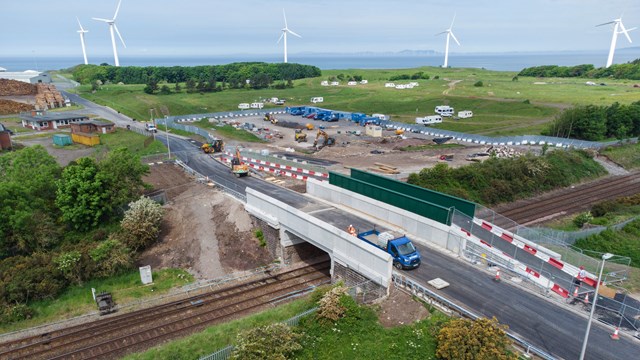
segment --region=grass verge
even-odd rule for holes
[[[179,269],[164,269],[153,272],[154,284],[146,286],[141,285],[139,271],[132,271],[128,273],[106,279],[98,279],[89,281],[80,286],[70,287],[54,300],[46,300],[34,302],[27,305],[35,311],[35,316],[31,319],[11,324],[0,324],[0,333],[10,332],[81,315],[97,310],[96,305],[92,297],[91,289],[94,288],[98,291],[107,291],[111,292],[116,302],[122,305],[134,301],[166,293],[172,288],[184,285],[193,281],[193,277],[186,271]]]

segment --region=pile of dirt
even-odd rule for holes
[[[0,99],[0,115],[16,114],[22,112],[29,111],[33,110],[33,107],[34,106],[10,100]]]
[[[36,87],[31,84],[19,81],[6,79],[0,79],[0,96],[30,95],[36,94]]]

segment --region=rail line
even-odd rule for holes
[[[160,342],[182,336],[223,320],[245,314],[264,306],[307,291],[318,285],[329,281],[330,261],[325,260],[298,268],[267,275],[259,279],[157,306],[62,329],[11,341],[0,344],[0,359],[66,359],[113,358],[130,352],[143,350]]]
[[[546,195],[524,202],[517,202],[501,209],[495,210],[501,215],[521,225],[526,225],[543,218],[548,218],[558,214],[571,214],[583,210],[588,209],[590,205],[602,201],[632,195],[640,192],[640,172],[627,175],[612,177],[589,184],[584,184],[562,193]],[[503,227],[513,226],[506,219],[498,218],[493,222],[498,226]]]

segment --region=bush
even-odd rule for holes
[[[262,247],[266,247],[267,244],[264,238],[264,234],[262,230],[263,229],[258,229],[256,230],[255,231],[255,235],[258,240],[259,240],[259,245]]]
[[[297,351],[302,349],[300,342],[302,335],[293,332],[289,326],[281,323],[277,323],[252,329],[238,334],[236,346],[231,356],[231,359],[238,360],[282,360],[291,358],[292,354]]]
[[[614,200],[609,200],[607,201],[603,201],[599,203],[594,204],[591,209],[590,212],[593,217],[604,217],[607,213],[614,212],[621,208],[621,204]]]
[[[7,306],[0,314],[0,323],[7,324],[24,320],[32,318],[35,313],[31,308],[24,304],[15,304],[17,305]]]
[[[578,227],[579,228],[581,228],[587,223],[593,219],[593,217],[589,212],[585,212],[585,213],[578,214],[573,220],[574,225]]]
[[[138,200],[129,204],[130,209],[125,212],[124,218],[121,223],[122,228],[125,234],[125,239],[126,245],[134,251],[145,248],[156,240],[160,231],[160,226],[164,213],[164,211],[160,205],[147,197],[143,196]]]
[[[120,241],[115,238],[113,235],[110,239],[98,245],[89,251],[89,255],[95,264],[95,275],[99,277],[107,277],[120,274],[132,268],[134,262],[132,256],[131,251]]]
[[[53,263],[51,255],[40,253],[35,253],[28,257],[22,256],[13,257],[0,260],[0,304],[19,303],[26,303],[30,301],[48,298],[53,298],[61,292],[68,284],[68,282]]]
[[[483,82],[481,81],[476,81],[478,82],[474,83],[474,86],[477,87],[483,87]]]
[[[344,317],[347,309],[341,302],[341,298],[347,294],[347,288],[343,286],[339,285],[334,287],[329,291],[320,299],[317,317],[321,322],[328,322],[326,321],[334,322]]]
[[[509,350],[511,342],[507,336],[505,331],[508,327],[500,325],[495,317],[490,320],[485,318],[481,318],[474,321],[467,319],[456,319],[449,322],[442,327],[437,336],[438,343],[436,351],[436,356],[441,359],[453,360],[464,359],[489,360],[514,360],[519,358]]]

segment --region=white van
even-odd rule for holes
[[[432,116],[421,117],[417,117],[415,121],[417,123],[416,124],[428,126],[433,124],[442,123],[442,117],[439,115],[430,115]]]
[[[257,109],[262,109],[264,105],[262,102],[257,102],[255,103],[251,103],[250,108]]]
[[[324,101],[323,97],[314,97],[310,99],[310,102],[315,103],[322,103]]]
[[[473,117],[473,112],[468,110],[464,110],[466,111],[459,111],[458,113],[458,117],[461,118],[469,118]]]
[[[379,118],[377,119],[384,120],[388,120],[391,118],[387,115],[383,114],[372,114],[372,117]]]
[[[150,132],[156,133],[157,131],[157,129],[154,123],[146,123],[145,125],[145,129]]]
[[[250,108],[250,104],[248,103],[240,103],[238,106],[239,109],[243,110],[248,109]]]
[[[329,86],[329,82],[325,80],[323,81],[321,81],[321,86]]]
[[[440,115],[446,117],[450,117],[454,115],[454,108],[453,108],[449,106],[445,105],[443,106],[436,106],[434,112],[435,112]]]

